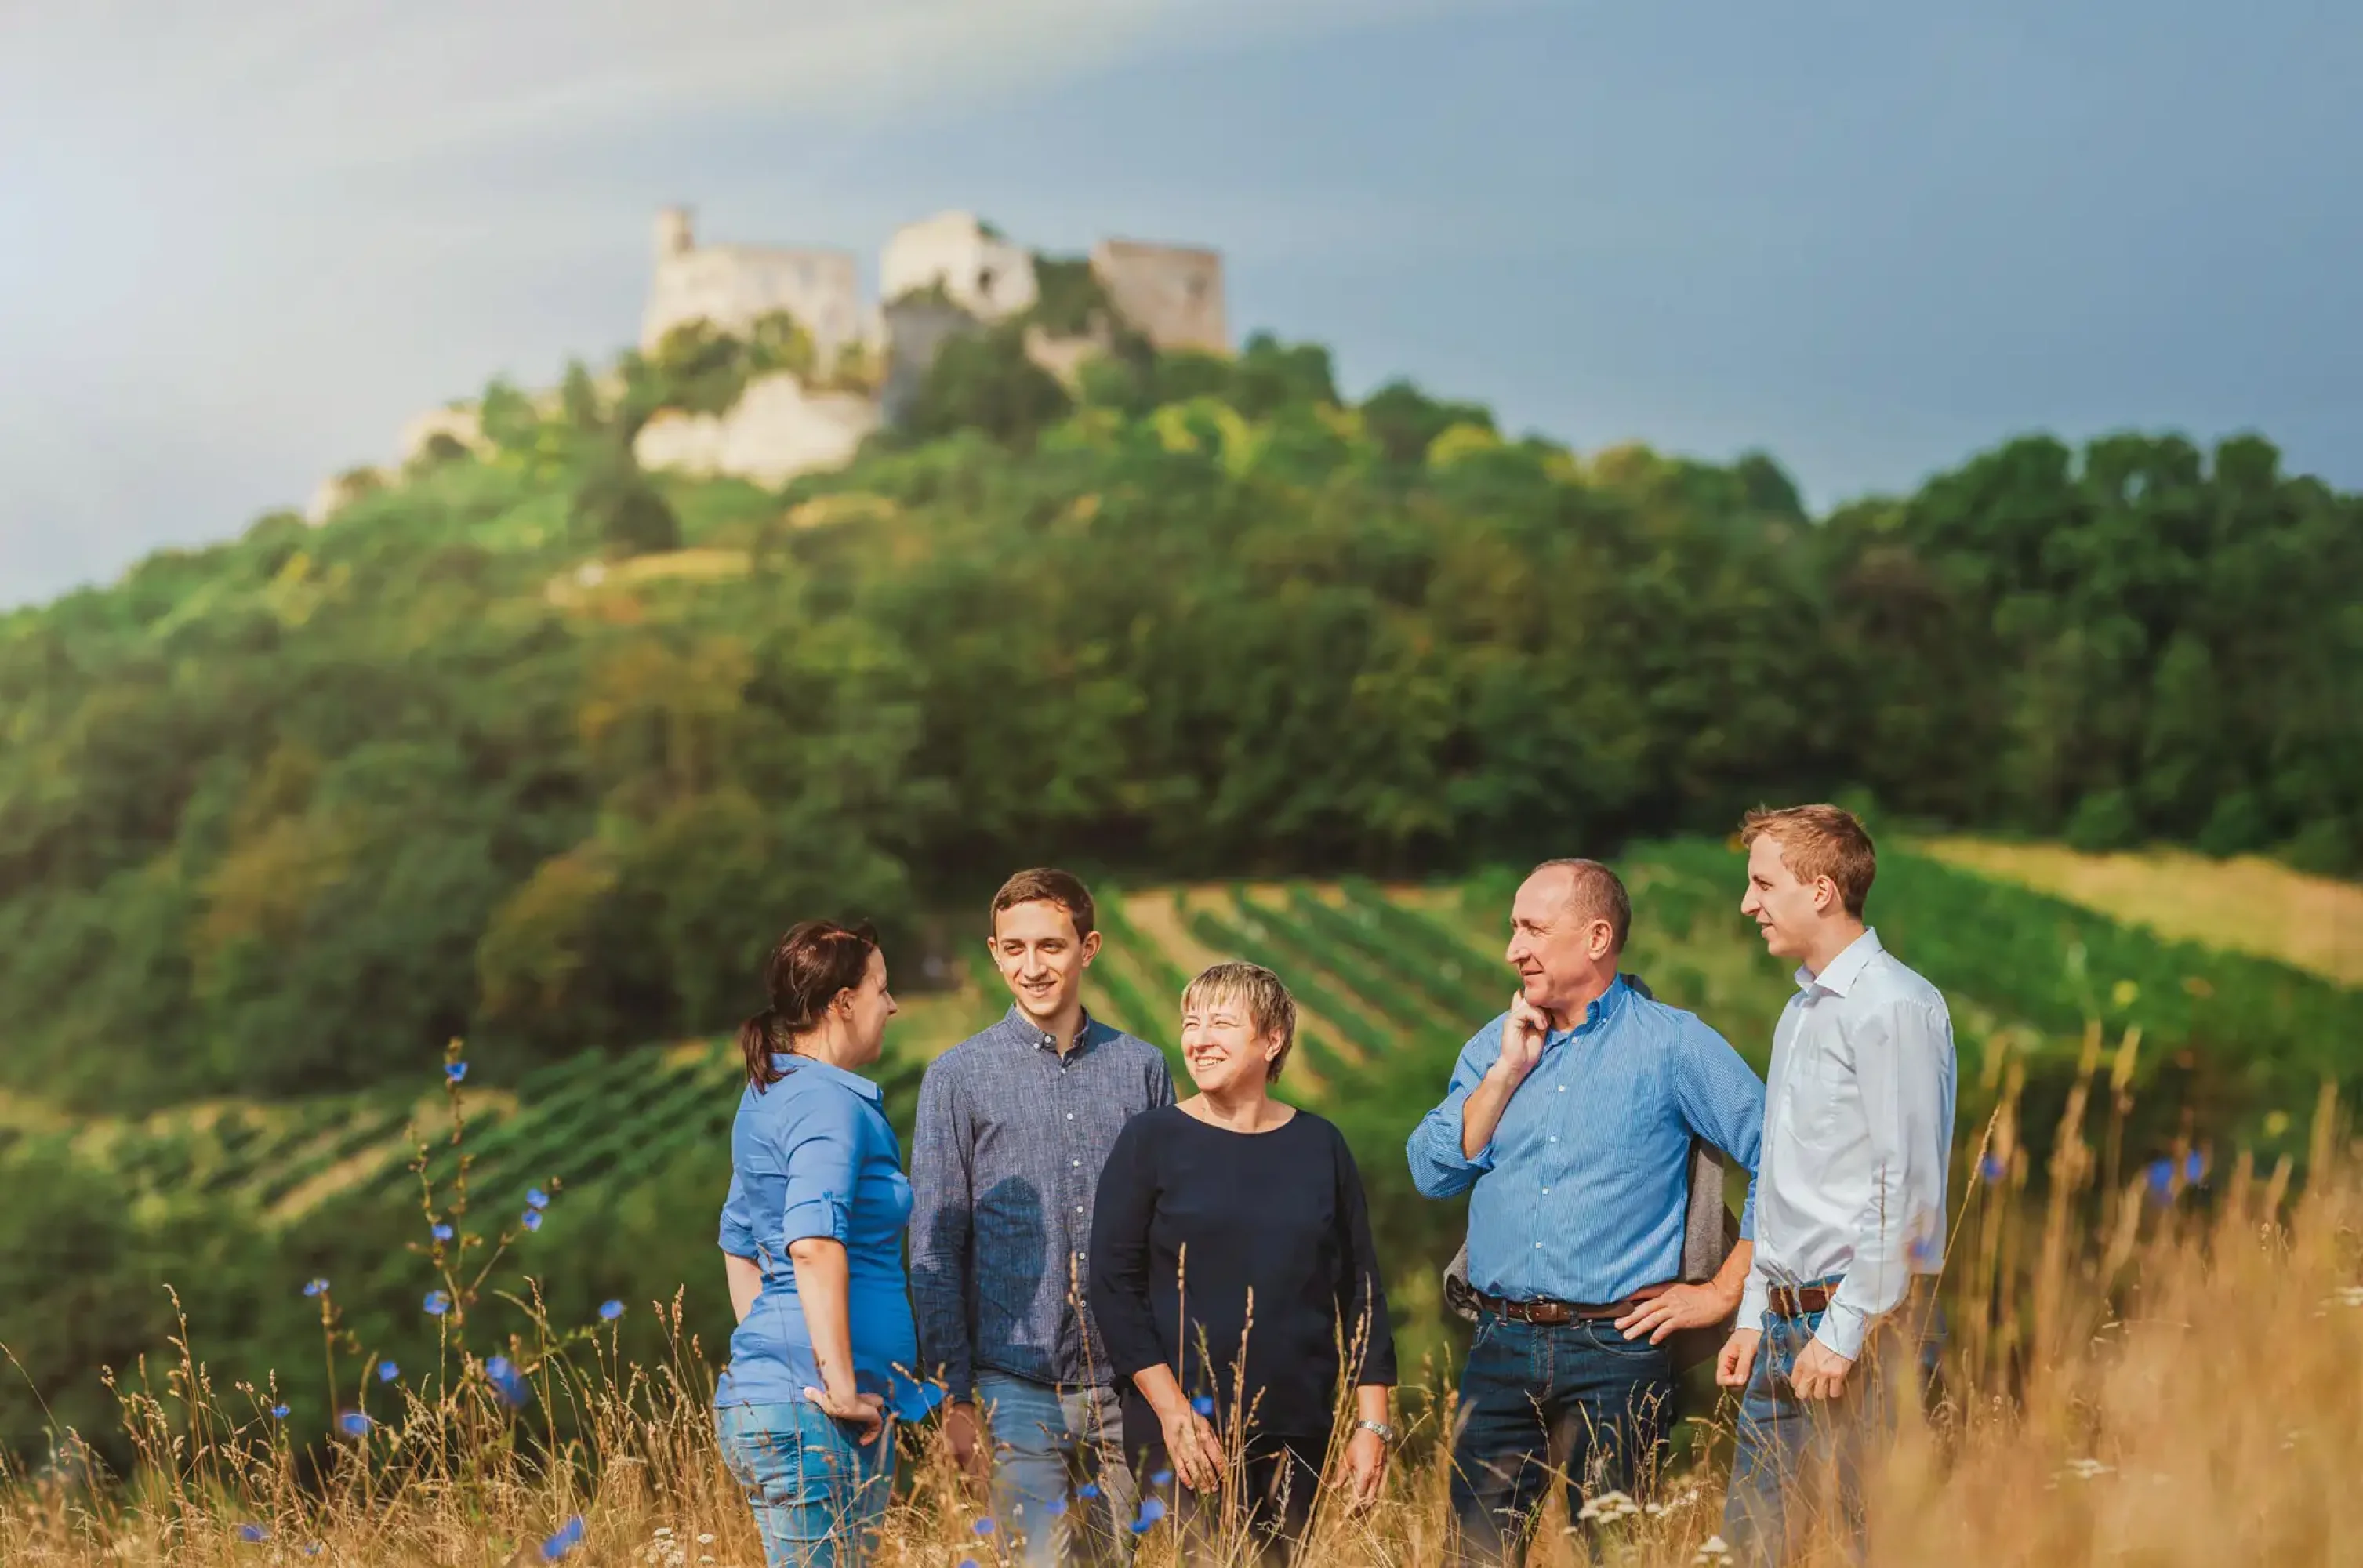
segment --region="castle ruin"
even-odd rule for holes
[[[781,371],[751,380],[738,404],[721,416],[661,413],[641,431],[634,450],[645,467],[739,475],[768,484],[849,462],[868,436],[901,416],[944,342],[964,332],[1026,317],[1042,298],[1036,255],[969,212],[947,211],[896,229],[880,255],[880,303],[865,306],[855,255],[845,250],[698,243],[688,208],[661,209],[653,225],[653,271],[638,337],[642,352],[654,350],[672,329],[701,320],[729,335],[744,337],[768,314],[787,313],[813,340],[815,367],[811,379]],[[1109,239],[1092,248],[1087,265],[1111,311],[1158,349],[1229,352],[1221,257],[1215,250]],[[1069,383],[1110,339],[1109,323],[1096,320],[1083,335],[1059,334],[1029,321],[1023,339],[1029,357]],[[469,401],[428,411],[408,421],[402,433],[402,459],[410,462],[438,439],[483,449],[477,406]],[[309,514],[317,522],[355,492],[342,478],[322,485]],[[873,369],[859,390],[832,372],[851,361]]]

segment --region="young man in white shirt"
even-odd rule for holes
[[[1756,921],[1772,955],[1795,962],[1798,988],[1775,1029],[1756,1197],[1754,1258],[1737,1323],[1718,1361],[1717,1382],[1744,1391],[1724,1533],[1742,1562],[1775,1563],[1831,1526],[1858,1541],[1863,1529],[1860,1473],[1865,1447],[1890,1429],[1899,1398],[1917,1396],[1930,1346],[1934,1283],[1945,1251],[1947,1175],[1956,1103],[1956,1062],[1947,1003],[1934,986],[1885,951],[1862,914],[1877,865],[1871,840],[1856,817],[1833,806],[1749,812],[1741,831],[1749,854],[1742,912]]]

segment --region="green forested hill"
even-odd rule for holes
[[[1626,448],[1580,457],[1400,385],[1345,406],[1321,350],[1258,341],[1236,361],[1129,356],[1094,365],[1071,398],[996,337],[946,353],[905,435],[786,492],[638,473],[628,439],[653,408],[726,403],[749,361],[727,342],[678,344],[601,387],[579,373],[548,412],[495,388],[483,455],[445,450],[316,530],[279,515],[219,548],[153,556],[116,584],[0,620],[0,1082],[85,1109],[361,1088],[429,1069],[449,1036],[503,1074],[598,1045],[709,1032],[744,1012],[761,945],[799,914],[861,911],[903,932],[1019,864],[1055,860],[1130,877],[1450,870],[1696,828],[1718,832],[1757,800],[1839,795],[1930,821],[2058,834],[2094,848],[2160,837],[2351,872],[2363,831],[2363,501],[2283,473],[2261,439],[2202,452],[2176,438],[2013,441],[1902,497],[1809,518],[1769,459],[1712,467]]]

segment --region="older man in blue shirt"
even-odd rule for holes
[[[1515,894],[1507,958],[1522,982],[1509,1009],[1463,1046],[1445,1098],[1414,1129],[1406,1151],[1415,1184],[1431,1198],[1470,1194],[1467,1269],[1480,1319],[1461,1383],[1452,1490],[1462,1562],[1515,1564],[1557,1467],[1592,1492],[1633,1489],[1647,1473],[1673,1391],[1669,1336],[1726,1320],[1738,1306],[1752,1256],[1753,1186],[1741,1219],[1741,1241],[1711,1283],[1681,1284],[1692,1140],[1702,1138],[1755,1172],[1764,1113],[1764,1086],[1729,1044],[1695,1016],[1641,996],[1617,973],[1632,915],[1624,884],[1598,862],[1565,859],[1538,865]]]

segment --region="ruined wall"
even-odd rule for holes
[[[1039,295],[1031,252],[987,232],[972,213],[947,212],[898,229],[888,241],[881,256],[881,294],[889,302],[937,285],[951,301],[982,320],[999,320],[1031,308]]]
[[[856,394],[810,391],[792,374],[781,373],[749,381],[739,401],[722,417],[662,412],[644,427],[635,443],[635,454],[642,466],[736,475],[766,484],[779,484],[799,473],[842,465],[882,422],[877,400]]]
[[[1193,349],[1216,353],[1229,352],[1221,256],[1211,250],[1111,239],[1098,243],[1091,254],[1092,270],[1118,312],[1160,349]]]
[[[855,258],[849,252],[826,250],[785,250],[733,245],[697,246],[684,211],[670,208],[659,217],[656,231],[656,262],[641,328],[641,348],[650,350],[671,328],[703,317],[731,335],[744,336],[757,319],[772,311],[785,310],[809,332],[824,362],[841,346],[862,339],[865,319]]]
[[[415,417],[404,425],[399,442],[402,463],[406,464],[417,457],[434,435],[446,435],[472,450],[483,451],[488,445],[482,432],[480,406],[472,403],[440,407]]]

